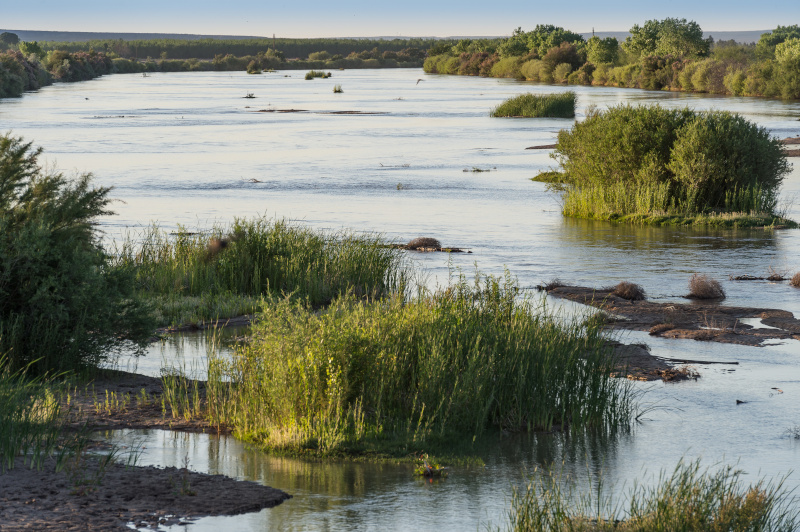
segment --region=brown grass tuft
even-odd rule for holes
[[[704,274],[694,274],[689,281],[689,285],[690,293],[685,297],[692,299],[724,299],[726,296],[722,287],[718,281],[713,279]]]
[[[643,287],[637,284],[625,281],[622,281],[613,288],[612,293],[613,294],[624,299],[634,301],[644,300],[646,296]]]
[[[410,241],[405,247],[410,250],[423,249],[439,249],[442,247],[440,242],[437,239],[428,237],[419,237]]]
[[[800,272],[794,274],[790,280],[790,285],[797,288],[800,288]]]

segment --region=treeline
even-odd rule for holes
[[[635,25],[630,31],[631,35],[621,44],[615,37],[585,39],[579,34],[551,25],[541,25],[526,33],[520,27],[507,39],[481,40],[462,40],[448,48],[444,42],[429,49],[423,68],[429,73],[507,77],[546,83],[597,85],[660,90],[684,91],[745,96],[761,96],[800,100],[800,25],[780,26],[772,32],[763,34],[757,44],[740,44],[733,41],[714,42],[712,38],[704,39],[700,26],[685,19],[648,20],[643,26]]]
[[[407,47],[397,50],[381,49],[376,46],[369,50],[351,51],[346,55],[318,49],[307,54],[307,59],[287,59],[287,54],[282,50],[266,48],[250,54],[218,53],[210,59],[201,59],[194,57],[187,59],[173,59],[168,51],[162,51],[157,58],[150,57],[140,60],[117,53],[125,49],[97,49],[87,45],[87,50],[48,49],[48,45],[65,43],[43,43],[19,41],[14,34],[4,33],[0,38],[0,98],[20,96],[25,91],[34,90],[57,81],[81,81],[112,73],[173,72],[204,71],[246,71],[253,74],[272,69],[316,69],[401,68],[420,67],[425,57],[425,49],[421,47]],[[393,45],[414,44],[418,40],[385,41]],[[334,39],[316,39],[321,44],[339,42]],[[187,46],[199,41],[183,41]],[[354,40],[350,42],[364,44],[364,40]],[[68,49],[70,44],[84,45],[88,43],[66,43]],[[233,43],[240,41],[223,41]]]
[[[301,39],[279,38],[275,39],[253,39],[237,40],[213,39],[191,40],[167,39],[139,40],[95,40],[83,42],[39,42],[44,51],[59,50],[73,52],[94,50],[127,58],[140,59],[165,57],[171,59],[211,59],[218,55],[229,55],[239,56],[256,55],[269,49],[279,50],[287,58],[305,58],[316,52],[325,51],[332,56],[338,55],[344,57],[367,50],[381,55],[385,52],[399,52],[417,49],[419,54],[437,44],[438,40],[429,38],[394,39],[390,40],[333,38]]]

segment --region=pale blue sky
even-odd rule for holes
[[[680,0],[607,2],[580,0],[521,1],[517,0],[478,2],[474,0],[447,1],[397,0],[385,3],[363,0],[280,0],[274,1],[244,0],[212,1],[208,0],[178,1],[137,0],[122,3],[111,0],[0,0],[0,28],[25,30],[189,33],[245,35],[277,35],[283,37],[388,36],[506,35],[519,25],[528,30],[540,23],[556,24],[577,32],[602,31],[627,31],[633,24],[654,18],[677,17],[697,21],[705,31],[761,30],[773,28],[777,25],[800,24],[800,0],[777,0],[755,3],[749,0]]]

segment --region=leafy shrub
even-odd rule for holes
[[[556,66],[553,70],[553,78],[554,82],[561,83],[565,83],[568,81],[568,77],[572,70],[572,66],[567,63],[561,63]]]
[[[495,117],[547,117],[570,118],[575,116],[576,95],[573,91],[544,95],[539,95],[528,93],[506,100],[490,112],[490,116]]]
[[[7,133],[0,138],[0,353],[7,354],[9,364],[16,368],[30,366],[38,372],[78,369],[96,365],[130,340],[142,345],[151,334],[154,326],[145,308],[133,297],[133,275],[129,270],[111,267],[109,258],[100,245],[95,223],[97,217],[108,214],[109,188],[91,188],[91,174],[84,174],[72,182],[59,173],[47,173],[39,166],[37,160],[42,151]]]

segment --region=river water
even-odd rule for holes
[[[524,150],[529,146],[553,143],[557,132],[573,123],[564,119],[490,119],[487,112],[505,98],[527,91],[546,93],[564,89],[505,80],[427,75],[418,70],[334,71],[332,79],[307,81],[296,71],[250,76],[243,73],[191,73],[109,76],[89,82],[57,85],[0,103],[0,126],[44,147],[46,160],[67,173],[91,171],[99,185],[113,186],[118,215],[102,221],[108,240],[156,221],[164,229],[203,228],[241,216],[281,216],[319,228],[376,231],[401,243],[417,236],[434,236],[445,245],[471,249],[472,254],[412,254],[430,284],[446,283],[450,268],[499,274],[507,267],[526,288],[557,277],[568,283],[600,287],[627,280],[641,284],[657,300],[678,300],[693,272],[718,278],[729,295],[724,304],[780,308],[800,313],[800,292],[783,283],[728,281],[728,275],[799,271],[800,231],[665,229],[566,219],[559,214],[558,199],[529,177],[556,164],[545,150]],[[264,456],[231,439],[153,431],[115,433],[112,438],[143,442],[141,462],[179,466],[187,455],[193,468],[261,481],[294,494],[295,498],[272,510],[236,518],[206,518],[192,527],[196,530],[227,528],[242,530],[426,529],[449,530],[480,529],[488,522],[499,523],[513,485],[521,485],[537,466],[556,461],[586,486],[597,473],[618,490],[638,478],[649,479],[661,469],[672,469],[680,459],[701,459],[704,465],[739,464],[748,480],[781,478],[799,465],[800,443],[786,432],[800,423],[800,342],[758,348],[653,338],[632,332],[621,339],[648,343],[656,355],[740,364],[700,366],[701,379],[677,384],[639,384],[643,407],[652,408],[629,433],[601,439],[559,435],[533,435],[502,438],[481,449],[487,468],[455,468],[448,479],[430,485],[412,478],[408,465],[313,463]],[[736,111],[782,137],[800,135],[800,103],[607,88],[569,87],[578,93],[578,120],[590,105],[602,107],[626,102]],[[206,343],[203,336],[188,336],[155,346],[138,363],[139,372],[157,374],[164,360],[201,369]],[[800,194],[800,163],[784,182],[783,197],[789,202]],[[789,206],[789,216],[800,220],[800,203]],[[800,473],[788,477],[788,487],[800,486]],[[258,110],[303,109],[301,113],[257,112]],[[342,84],[343,94],[333,94],[333,84]]]

